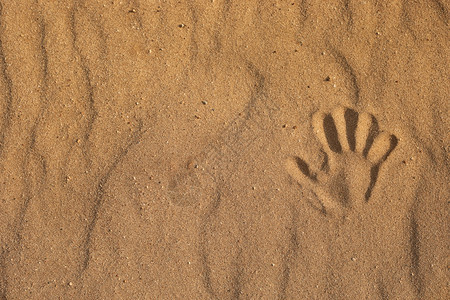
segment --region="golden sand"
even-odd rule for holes
[[[367,1],[165,0],[64,0],[2,0],[0,14],[0,239],[0,299],[400,299],[448,299],[449,272],[448,205],[449,193],[449,14],[447,1]]]

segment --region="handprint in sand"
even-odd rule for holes
[[[375,117],[365,112],[359,113],[352,109],[339,106],[330,113],[316,112],[312,118],[312,126],[317,137],[321,143],[325,154],[323,163],[319,170],[312,170],[310,166],[303,158],[296,156],[290,157],[286,162],[286,170],[298,184],[313,191],[320,203],[319,209],[324,213],[342,217],[351,211],[362,209],[370,199],[378,177],[382,164],[397,145],[398,139],[392,134],[385,132],[380,132]]]

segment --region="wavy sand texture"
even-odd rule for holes
[[[448,4],[443,1],[321,1],[147,0],[101,1],[0,0],[0,299],[343,299],[444,299],[448,291],[448,151],[449,139]]]

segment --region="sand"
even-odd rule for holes
[[[0,14],[0,242],[0,299],[449,299],[448,183],[449,179],[449,3],[441,0],[407,1],[338,1],[124,0],[98,1],[2,0]]]

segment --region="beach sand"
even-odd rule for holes
[[[449,195],[449,3],[441,0],[411,1],[366,1],[166,0],[57,1],[1,0],[0,13],[0,299],[414,299],[449,299],[448,203]]]

